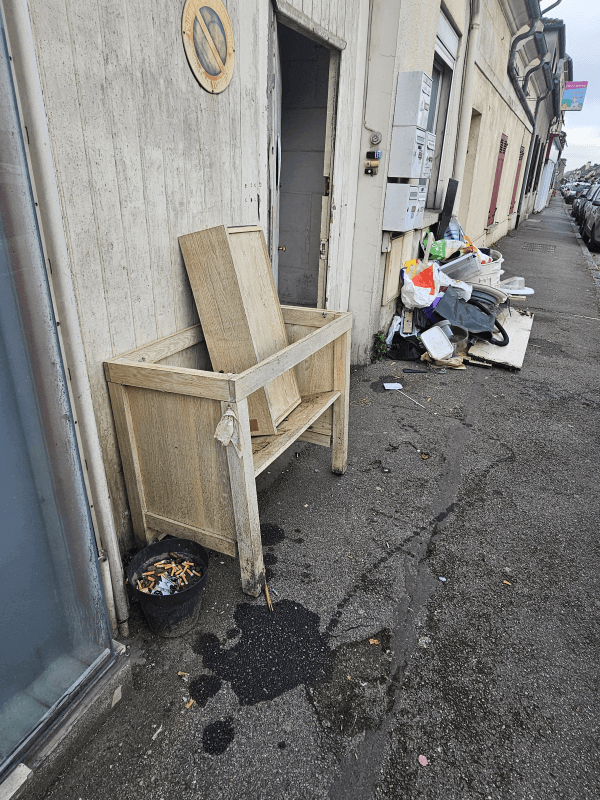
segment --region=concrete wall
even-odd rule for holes
[[[359,169],[357,207],[352,266],[350,305],[354,320],[352,358],[356,363],[367,363],[370,359],[373,334],[388,325],[396,307],[396,299],[382,306],[382,293],[385,275],[387,254],[382,252],[382,223],[397,78],[399,72],[421,70],[431,76],[441,4],[439,0],[404,0],[399,4],[391,4],[381,0],[374,0],[371,33],[371,42],[365,112],[366,124],[363,128]],[[449,100],[448,115],[439,175],[439,194],[443,196],[448,179],[452,176],[461,90],[464,53],[463,36],[459,44],[459,51]],[[365,176],[361,165],[367,150],[372,149],[369,128],[383,133],[383,142],[376,148],[382,150],[382,162],[377,176]],[[469,2],[454,0],[447,8],[452,14],[451,21],[459,34],[466,29]],[[437,219],[437,213],[428,213],[429,224]],[[415,255],[419,238],[414,236]]]
[[[350,306],[354,316],[352,359],[364,364],[370,359],[373,336],[379,329],[387,329],[398,300],[381,304],[387,259],[381,225],[386,183],[386,171],[393,114],[395,81],[399,70],[422,70],[431,74],[439,15],[442,10],[460,38],[457,62],[454,69],[435,205],[442,205],[449,177],[455,177],[461,184],[461,196],[455,211],[467,234],[480,246],[491,246],[515,226],[532,127],[519,101],[507,72],[511,42],[516,34],[523,31],[526,18],[522,8],[515,17],[506,4],[497,0],[482,0],[481,20],[470,109],[466,113],[466,125],[472,127],[464,174],[455,174],[456,151],[461,115],[463,70],[470,17],[470,3],[465,0],[403,0],[400,6],[374,0],[369,80],[366,89],[366,125],[382,132],[382,163],[377,177],[369,177],[359,173],[357,207],[352,267]],[[488,228],[487,223],[502,133],[509,138],[500,185],[494,223]],[[532,43],[528,42],[516,53],[520,75],[539,61]],[[539,107],[538,134],[545,140],[552,116],[551,97]],[[535,110],[535,98],[546,89],[541,71],[532,76],[530,110]],[[525,152],[518,181],[514,209],[510,212],[521,146]],[[535,195],[533,190],[525,197],[521,218],[527,217],[532,211]],[[424,227],[438,221],[439,209],[429,209],[425,215]],[[371,148],[368,129],[363,126],[361,153]],[[413,237],[413,257],[416,253],[422,231],[416,231]]]

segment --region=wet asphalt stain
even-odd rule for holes
[[[408,558],[405,567],[405,596],[400,598],[394,615],[390,648],[392,652],[391,673],[387,695],[389,704],[380,724],[372,730],[365,729],[362,739],[351,753],[346,753],[342,761],[339,774],[329,790],[329,800],[362,800],[373,795],[374,786],[380,768],[382,755],[393,732],[392,726],[395,720],[397,731],[401,731],[402,723],[394,719],[393,710],[409,659],[417,644],[417,637],[414,620],[440,585],[430,572],[427,561],[435,547],[435,541],[460,507],[460,490],[462,477],[461,462],[470,433],[465,424],[473,424],[473,416],[482,394],[484,376],[474,374],[470,395],[466,399],[466,419],[462,422],[455,421],[448,431],[449,438],[443,450],[443,470],[438,479],[438,490],[431,506],[431,522],[415,532],[394,550],[401,550]],[[338,605],[337,617],[341,617],[350,596],[360,590],[360,579]],[[393,553],[391,549],[366,572],[369,576],[385,558],[391,557]]]
[[[560,354],[562,355],[566,353],[565,349],[554,342],[551,342],[544,339],[534,338],[530,337],[529,342],[529,346],[535,348],[540,354],[553,356],[553,358]]]
[[[435,517],[435,522],[440,523],[442,522],[456,509],[457,505],[454,501],[442,512]]]
[[[377,729],[393,704],[393,683],[391,674],[392,654],[390,648],[391,637],[389,630],[383,630],[366,639],[342,645],[331,652],[329,657],[330,667],[328,676],[313,688],[307,687],[307,695],[324,729],[332,734],[352,737],[365,731]]]
[[[220,690],[222,686],[222,681],[215,675],[202,675],[192,679],[190,683],[189,690],[190,697],[196,702],[199,707],[204,708],[209,699],[215,696]]]
[[[226,638],[228,639],[232,639],[237,638],[240,632],[237,628],[233,627],[233,628],[228,629],[226,633]]]
[[[234,739],[235,733],[231,717],[224,720],[220,720],[210,724],[204,729],[202,737],[202,744],[204,752],[213,755],[219,755],[226,751],[229,746]]]
[[[281,543],[285,538],[285,533],[282,528],[273,524],[265,523],[260,525],[262,544],[266,547],[272,546]]]
[[[331,666],[329,658],[330,650],[328,633],[320,633],[320,617],[299,604],[289,600],[282,600],[276,604],[274,612],[270,612],[267,607],[244,603],[238,605],[234,613],[235,622],[242,633],[239,640],[231,649],[223,649],[214,634],[205,634],[199,637],[194,648],[202,657],[204,667],[211,670],[218,679],[229,682],[241,705],[253,705],[264,700],[271,700],[300,685],[311,687],[327,677]]]
[[[274,566],[277,562],[277,557],[275,554],[271,553],[268,552],[263,555],[263,561],[266,567],[267,566]]]
[[[341,618],[344,610],[358,593],[378,588],[379,583],[376,577],[381,567],[394,557],[400,553],[407,555],[412,555],[408,549],[413,541],[418,540],[425,533],[419,529],[411,534],[401,543],[390,548],[378,559],[370,565],[368,569],[359,575],[357,579],[337,605],[337,609],[327,627],[327,632],[330,633],[339,625],[339,618]]]

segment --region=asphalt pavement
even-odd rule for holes
[[[497,244],[509,273],[523,276],[536,293],[523,304],[536,316],[523,368],[515,373],[498,368],[404,374],[410,363],[385,361],[352,370],[349,467],[344,477],[330,473],[330,451],[310,444],[298,448],[260,483],[260,509],[274,610],[241,594],[237,561],[213,553],[199,628],[181,639],[160,639],[150,633],[136,605],[132,610],[132,637],[128,642],[135,687],[44,796],[49,800],[185,800],[197,797],[224,800],[442,800],[529,798],[584,800],[600,797],[598,569],[600,328],[597,267],[577,237],[562,200],[558,199]],[[402,383],[409,398],[382,388],[386,377]]]

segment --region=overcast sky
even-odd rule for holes
[[[563,19],[566,27],[566,50],[573,60],[573,81],[589,81],[582,111],[566,111],[564,128],[567,132],[567,147],[562,154],[567,160],[566,171],[576,169],[587,162],[600,163],[600,0],[562,0],[560,5],[549,11],[548,16]],[[552,0],[542,0],[542,10],[552,4]]]

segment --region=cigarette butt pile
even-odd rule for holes
[[[170,559],[163,558],[153,563],[151,562],[145,566],[140,578],[135,582],[138,590],[147,594],[160,595],[174,594],[189,588],[202,577],[203,569],[196,566],[195,562],[186,555],[169,552]]]

